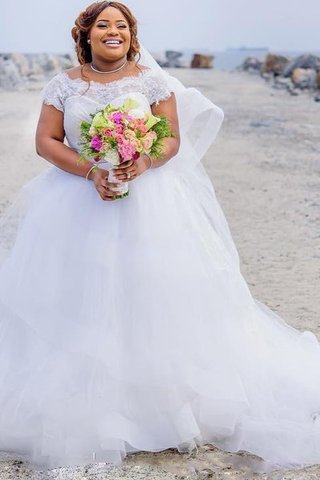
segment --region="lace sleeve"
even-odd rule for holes
[[[161,75],[156,72],[153,72],[145,76],[145,80],[144,85],[145,89],[145,93],[149,101],[150,105],[154,104],[158,105],[160,101],[168,99],[171,95],[171,92],[168,86],[164,76]]]
[[[65,94],[66,90],[64,87],[63,77],[62,72],[56,75],[46,84],[41,93],[44,104],[49,105],[53,105],[58,111],[64,112],[64,108]]]

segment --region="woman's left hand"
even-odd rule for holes
[[[130,181],[134,179],[140,175],[150,167],[150,159],[146,155],[142,155],[142,156],[135,160],[130,160],[122,162],[119,166],[112,168],[113,176],[118,180],[125,182]]]

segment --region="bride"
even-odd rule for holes
[[[195,89],[186,88],[176,79],[164,72],[138,43],[136,19],[122,3],[103,1],[90,5],[77,19],[72,31],[80,66],[58,74],[46,85],[36,136],[37,153],[51,163],[51,167],[25,184],[1,220],[0,317],[0,450],[22,454],[35,463],[49,467],[100,462],[121,462],[128,453],[139,451],[160,451],[173,447],[184,453],[208,442],[229,452],[245,450],[259,456],[272,466],[298,467],[320,462],[320,347],[314,334],[295,330],[264,305],[253,299],[239,268],[239,259],[227,224],[201,160],[220,128],[224,113]],[[80,123],[109,102],[121,106],[127,97],[135,98],[146,112],[165,115],[170,121],[176,137],[165,139],[162,159],[144,155],[137,160],[129,160],[114,169],[114,182],[106,169],[93,169],[91,159],[79,164]],[[129,184],[129,196],[115,200],[116,194],[126,180]]]

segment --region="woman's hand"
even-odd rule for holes
[[[117,186],[121,186],[121,183],[117,184],[108,182],[108,178],[109,172],[104,169],[98,168],[89,174],[89,179],[92,179],[99,194],[102,199],[106,201],[111,201],[115,200],[114,196],[118,194]]]
[[[125,182],[130,181],[134,179],[140,175],[150,167],[151,161],[147,155],[143,155],[135,160],[130,160],[123,162],[118,166],[113,168],[113,173],[114,177],[121,181]]]

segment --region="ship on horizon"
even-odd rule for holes
[[[227,51],[265,51],[263,52],[269,51],[269,47],[264,46],[260,47],[253,47],[241,46],[239,47],[229,47],[224,50]]]

